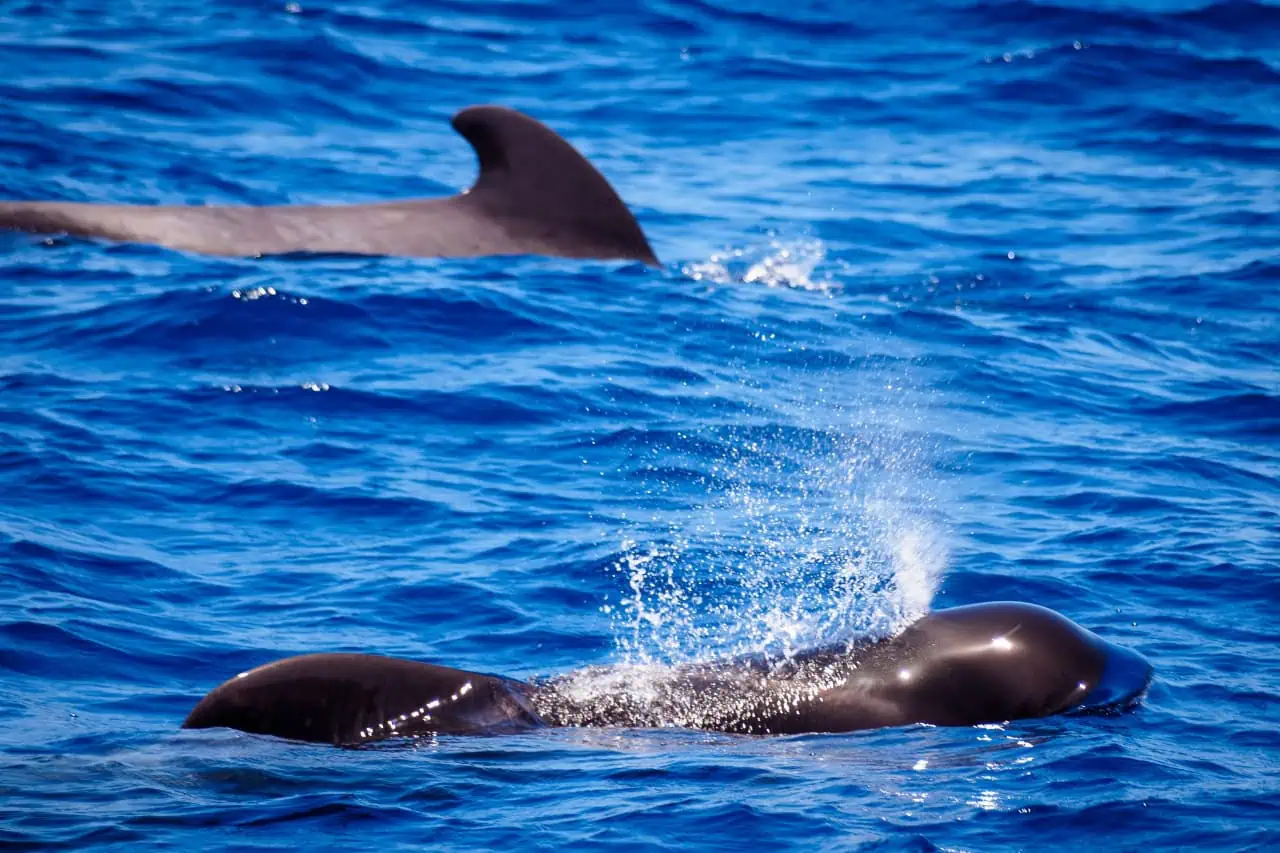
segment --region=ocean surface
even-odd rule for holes
[[[1280,5],[1242,0],[866,3],[715,0],[425,2],[0,0],[0,198],[141,203],[337,203],[453,193],[474,179],[474,154],[447,122],[461,106],[496,102],[531,112],[587,154],[635,211],[664,265],[511,258],[452,260],[305,256],[228,260],[134,245],[0,233],[0,846],[6,849],[911,850],[1275,850],[1280,838]],[[527,678],[594,664],[666,664],[747,652],[790,653],[824,642],[892,631],[928,609],[1005,598],[1041,603],[1148,657],[1156,678],[1137,709],[970,728],[916,727],[827,736],[739,737],[675,729],[585,729],[417,741],[349,751],[179,725],[197,699],[228,676],[281,656],[316,650],[374,651]]]

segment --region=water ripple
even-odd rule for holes
[[[1274,817],[1280,530],[1280,198],[1276,191],[1280,8],[1252,0],[1126,0],[1095,8],[1054,0],[975,0],[849,9],[834,3],[600,2],[285,3],[38,4],[0,2],[0,197],[134,203],[334,203],[455,193],[475,179],[474,155],[447,123],[467,103],[504,102],[541,116],[589,156],[635,210],[666,267],[540,259],[216,258],[89,240],[0,233],[0,799],[0,837],[19,846],[245,845],[420,846],[424,837],[482,849],[542,847],[953,849],[1065,847],[1237,849],[1280,845]],[[1138,709],[969,729],[912,728],[841,736],[742,738],[678,730],[544,731],[521,737],[445,738],[342,752],[176,726],[199,696],[219,680],[278,656],[319,649],[372,650],[530,678],[592,664],[784,650],[894,627],[926,607],[1017,597],[1053,607],[1155,661],[1157,678]]]

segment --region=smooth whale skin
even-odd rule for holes
[[[331,653],[298,656],[271,663],[243,673],[214,689],[194,708],[184,723],[184,728],[226,727],[303,741],[350,745],[393,737],[430,733],[463,733],[525,728],[542,724],[528,701],[528,686],[513,680],[413,661],[372,655]]]
[[[0,228],[39,233],[57,233],[157,245],[211,255],[260,256],[303,252],[438,257],[465,257],[523,254],[580,258],[635,260],[654,266],[659,263],[637,221],[604,177],[562,137],[528,115],[498,106],[474,106],[456,113],[451,124],[474,148],[479,161],[479,176],[471,189],[453,197],[368,204],[325,206],[162,206],[0,201]]]
[[[1003,602],[960,607],[929,613],[892,638],[858,646],[823,649],[785,660],[739,660],[666,669],[591,668],[533,684],[406,660],[359,654],[318,654],[285,659],[245,673],[217,687],[198,704],[184,723],[184,728],[227,727],[304,741],[352,745],[403,735],[512,731],[541,726],[687,727],[747,734],[841,732],[918,723],[958,726],[1041,717],[1069,711],[1118,706],[1136,701],[1150,683],[1151,667],[1141,656],[1104,640],[1056,612],[1030,604]],[[628,692],[625,685],[638,682],[645,689]]]

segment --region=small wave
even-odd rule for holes
[[[179,392],[176,399],[225,408],[227,398],[247,407],[278,406],[316,415],[345,416],[367,420],[381,416],[410,416],[421,422],[497,427],[546,423],[555,420],[570,396],[536,386],[482,386],[456,391],[440,391],[421,389],[376,390],[344,387],[314,380],[286,386],[272,386],[232,384]],[[579,398],[578,411],[586,403]]]
[[[1022,33],[1059,35],[1067,33],[1079,38],[1107,36],[1117,37],[1192,36],[1196,34],[1195,27],[1219,27],[1233,35],[1242,26],[1258,25],[1265,30],[1277,26],[1274,7],[1250,0],[1220,0],[1192,10],[1158,10],[1145,6],[1112,4],[1102,8],[1068,5],[1040,0],[1008,0],[994,3],[979,2],[961,6],[958,21],[989,27],[997,33],[1012,29]]]
[[[1259,393],[1232,394],[1209,398],[1174,402],[1146,407],[1145,413],[1154,416],[1171,418],[1187,426],[1217,434],[1234,434],[1263,437],[1280,437],[1280,397]]]

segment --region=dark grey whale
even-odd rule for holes
[[[406,660],[362,654],[314,654],[284,659],[244,673],[218,686],[200,701],[183,724],[184,728],[225,727],[297,740],[349,746],[398,736],[516,731],[543,726],[687,727],[746,734],[838,732],[921,723],[958,726],[1041,717],[1069,711],[1115,707],[1136,701],[1150,682],[1151,667],[1140,655],[1110,643],[1054,611],[1026,603],[1000,602],[945,609],[924,616],[893,637],[858,645],[825,649],[783,660],[750,659],[677,667],[659,673],[645,672],[645,691],[592,690],[590,683],[618,684],[622,668],[598,668],[531,683]]]
[[[333,206],[162,206],[0,201],[0,228],[40,233],[57,233],[157,245],[211,255],[258,256],[300,252],[441,257],[465,257],[526,254],[578,258],[635,260],[654,266],[659,263],[637,221],[604,177],[564,139],[533,118],[502,106],[474,106],[456,113],[451,124],[474,148],[479,160],[479,177],[470,189],[453,197]]]

